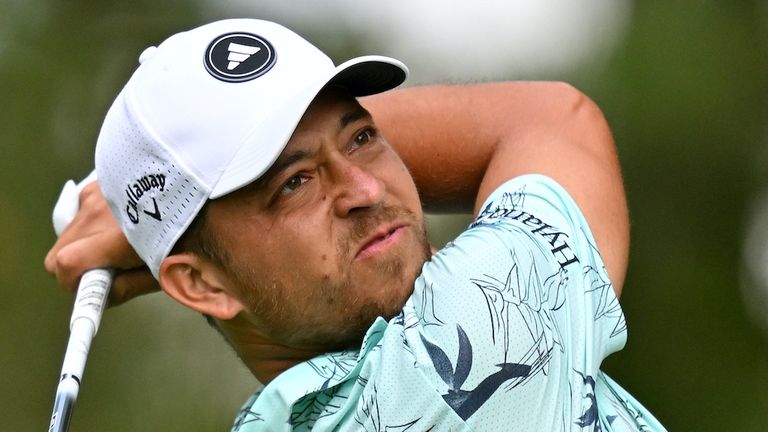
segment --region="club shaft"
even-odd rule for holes
[[[61,376],[56,395],[53,411],[49,425],[49,432],[67,431],[76,399],[91,343],[97,331],[106,302],[113,274],[111,270],[103,269],[96,269],[86,272],[82,277],[77,294],[70,323],[70,335],[62,367]]]
[[[49,432],[61,432],[68,431],[75,401],[79,390],[79,381],[71,376],[63,377],[58,386],[52,415],[49,426]]]

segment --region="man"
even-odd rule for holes
[[[152,289],[150,272],[165,292],[184,305],[207,316],[265,387],[245,404],[232,430],[664,430],[637,401],[598,369],[602,359],[623,346],[627,330],[617,298],[624,279],[628,245],[627,211],[612,137],[599,110],[583,95],[563,84],[511,83],[413,88],[379,94],[404,82],[407,71],[399,61],[382,57],[362,57],[335,67],[325,55],[286,28],[259,20],[225,20],[176,35],[141,55],[141,64],[108,112],[97,144],[96,165],[100,186],[118,224],[110,217],[95,184],[82,193],[80,214],[46,257],[46,267],[70,289],[86,268],[107,266],[122,269],[113,289],[116,303]],[[476,221],[455,241],[433,255],[427,242],[422,207],[430,211],[474,211]]]

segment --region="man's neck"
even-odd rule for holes
[[[279,344],[274,342],[266,335],[254,329],[253,324],[241,314],[230,320],[216,322],[220,331],[234,349],[242,361],[249,369],[259,382],[266,385],[281,373],[290,368],[325,352],[321,349],[300,349]]]

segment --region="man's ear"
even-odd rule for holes
[[[219,267],[191,253],[182,253],[169,256],[162,263],[159,270],[159,279],[162,289],[170,296],[180,303],[191,309],[216,318],[224,320],[230,319],[244,309],[243,304],[234,294],[231,283]]]

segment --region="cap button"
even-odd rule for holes
[[[151,47],[148,47],[140,54],[139,59],[139,63],[142,64],[146,61],[150,59],[155,53],[158,47],[154,46],[149,46]]]

